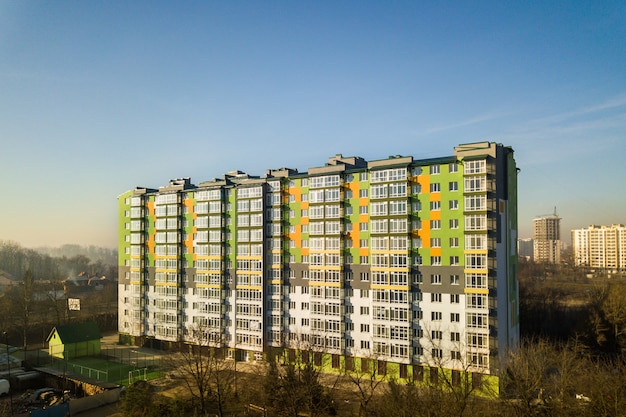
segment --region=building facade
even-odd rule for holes
[[[587,228],[572,230],[572,238],[573,252],[575,265],[580,266],[586,266],[595,269],[604,269],[609,271],[622,272],[626,271],[626,226],[619,224],[608,226],[598,226],[592,225]]]
[[[302,173],[292,169],[269,170],[260,178],[237,171],[194,186],[189,179],[174,180],[159,189],[137,188],[119,196],[119,329],[121,341],[158,344],[170,342],[208,343],[225,347],[231,356],[243,360],[261,359],[272,348],[292,352],[312,351],[332,359],[332,366],[350,368],[357,358],[372,358],[381,363],[396,363],[402,378],[425,366],[488,373],[496,371],[498,356],[519,342],[517,263],[517,171],[512,148],[487,142],[455,146],[453,156],[422,160],[399,156],[374,161],[336,155],[325,164]]]
[[[552,215],[538,217],[533,220],[533,257],[535,262],[544,263],[550,263],[557,264],[561,262],[561,254],[560,225],[560,219],[556,213]]]
[[[520,258],[524,258],[528,260],[534,260],[534,246],[532,238],[526,238],[524,239],[518,239],[518,254]]]

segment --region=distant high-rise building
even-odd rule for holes
[[[591,268],[604,269],[615,271],[622,271],[626,270],[626,227],[621,224],[607,226],[598,226],[592,225],[587,228],[572,230],[572,238],[573,252],[575,265],[580,266],[587,266]]]
[[[261,359],[267,352],[285,350],[285,358],[308,358],[311,350],[318,365],[338,368],[362,369],[376,362],[380,372],[414,380],[436,374],[441,366],[451,370],[460,378],[460,372],[483,374],[497,374],[501,356],[519,343],[519,335],[516,237],[517,233],[517,170],[512,149],[499,144],[486,142],[458,145],[451,156],[421,160],[405,155],[370,161],[357,157],[332,156],[324,166],[309,168],[306,173],[286,168],[268,170],[262,178],[238,171],[195,185],[186,177],[157,189],[138,187],[119,196],[119,329],[121,341],[158,346],[173,343],[204,343],[223,347],[229,356],[243,360]]]
[[[553,215],[539,216],[533,220],[533,249],[535,262],[550,263],[560,263],[561,259],[560,223],[560,219],[556,213],[556,207]]]
[[[531,238],[527,238],[523,239],[519,239],[518,242],[518,255],[521,257],[531,260],[533,260],[533,255],[534,250],[533,243],[533,239]]]

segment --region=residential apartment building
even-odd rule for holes
[[[119,328],[120,340],[156,346],[179,341],[220,345],[238,360],[258,360],[272,348],[285,350],[292,359],[297,352],[315,351],[316,358],[330,358],[333,367],[352,367],[364,358],[395,366],[400,377],[416,376],[426,366],[490,374],[497,368],[497,356],[519,342],[517,263],[517,170],[512,149],[495,143],[483,142],[456,146],[452,156],[419,160],[407,155],[372,161],[339,155],[330,158],[325,165],[302,172],[285,168],[267,171],[264,176],[253,176],[237,171],[194,186],[189,179],[174,180],[159,189],[137,188],[119,196]]]
[[[551,215],[537,217],[533,221],[533,244],[534,262],[559,264],[561,261],[561,248],[562,246],[560,238],[560,219],[556,213],[556,208],[555,213]]]
[[[626,226],[619,224],[608,226],[598,226],[592,225],[587,228],[572,230],[572,238],[573,252],[575,265],[580,266],[585,266],[596,269],[604,269],[610,271],[626,271]]]
[[[533,260],[534,252],[534,246],[532,238],[527,238],[523,239],[518,239],[518,253],[519,257],[524,258],[528,260]]]

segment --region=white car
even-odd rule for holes
[[[10,385],[8,380],[4,379],[0,379],[0,395],[8,394],[10,389]]]

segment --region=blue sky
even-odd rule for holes
[[[526,2],[364,1],[180,1],[72,1],[58,2],[1,0],[0,13],[0,240],[12,240],[29,247],[70,243],[116,247],[117,196],[136,186],[159,187],[172,178],[191,177],[196,184],[235,169],[262,176],[267,168],[291,167],[301,170],[320,165],[337,152],[377,160],[392,154],[412,155],[417,158],[451,155],[457,144],[487,140],[513,146],[519,168],[519,236],[530,237],[533,216],[557,210],[562,219],[562,235],[569,241],[569,230],[591,224],[626,223],[626,4],[622,1],[530,1]]]

